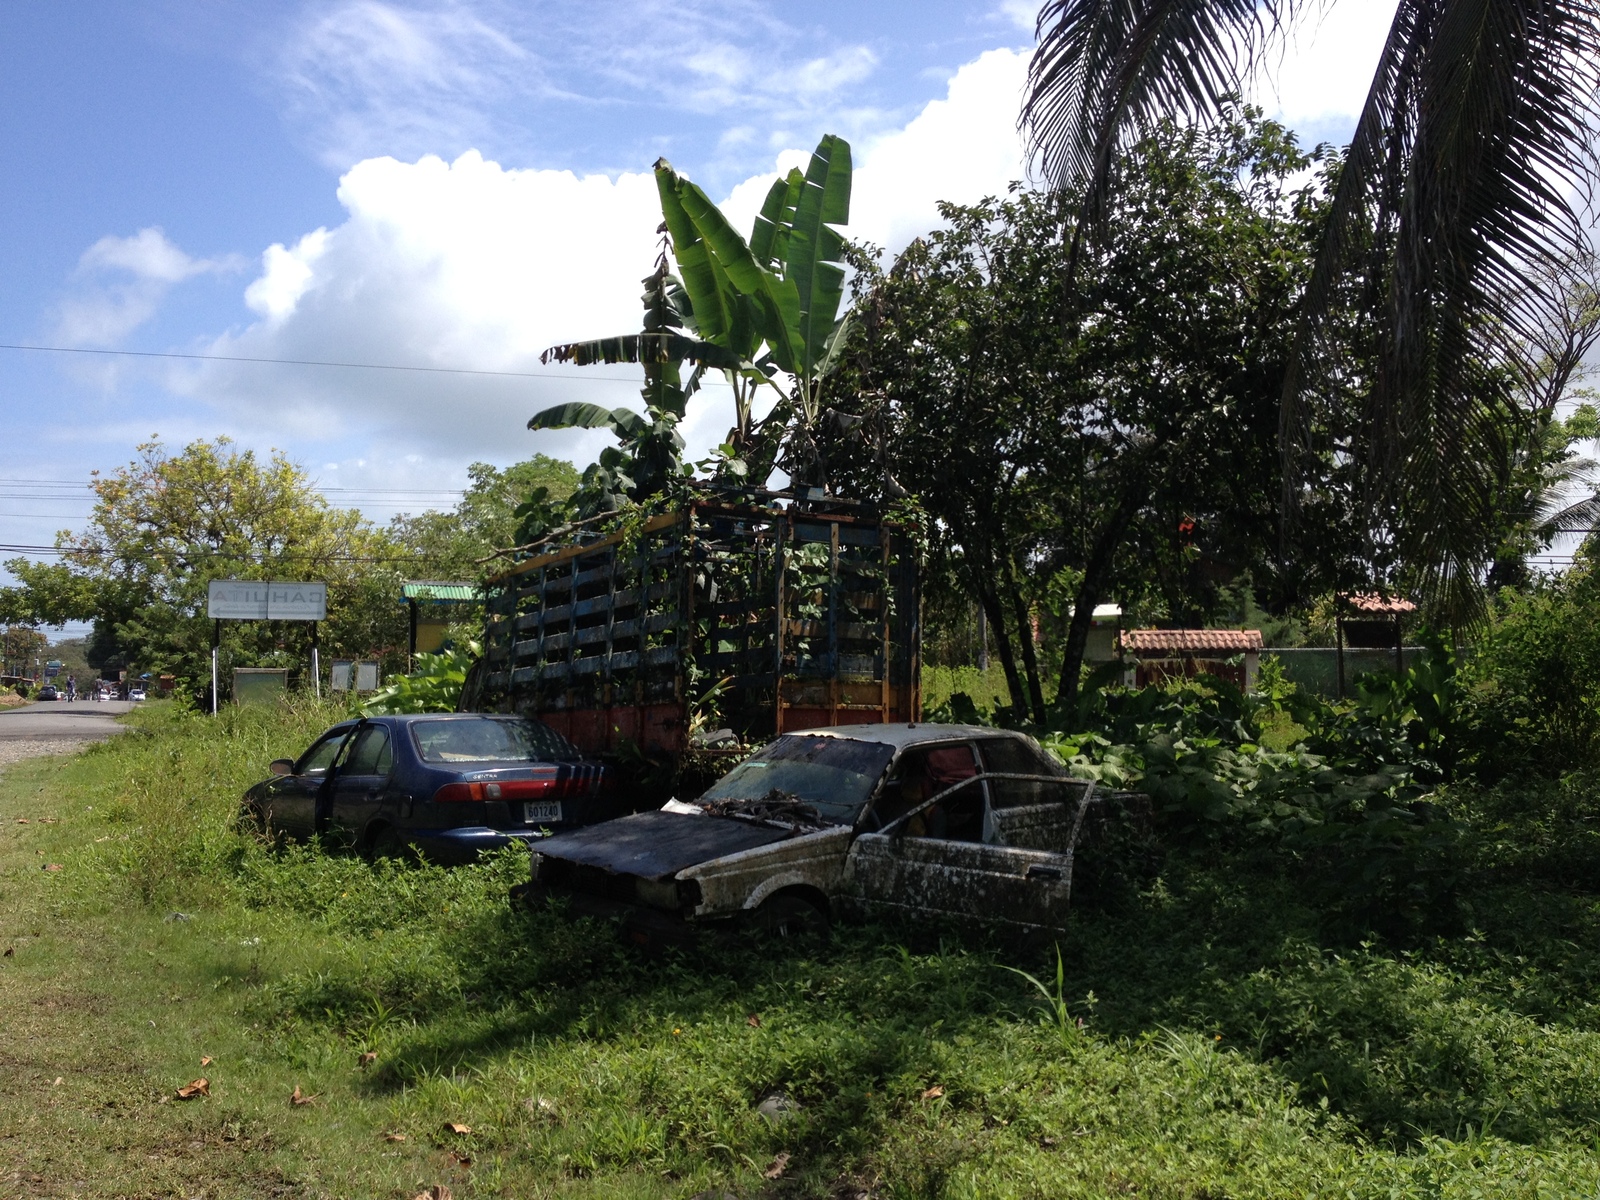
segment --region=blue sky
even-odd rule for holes
[[[1014,116],[1032,34],[1032,8],[1015,0],[776,4],[760,1],[264,0],[15,0],[0,8],[0,281],[0,342],[537,371],[537,351],[557,340],[627,330],[653,253],[652,161],[662,155],[746,215],[776,169],[799,160],[825,131],[851,138],[859,167],[851,232],[896,249],[935,221],[936,200],[974,200],[1025,174]],[[172,444],[226,433],[248,447],[286,449],[339,501],[357,503],[374,518],[446,503],[472,460],[508,463],[538,450],[589,460],[597,435],[527,433],[526,417],[560,399],[630,402],[629,375],[501,379],[80,357],[0,350],[0,394],[8,435],[0,441],[0,545],[43,545],[87,515],[87,473],[118,467],[153,433]],[[1393,3],[1343,0],[1321,24],[1298,35],[1261,100],[1313,141],[1347,135]],[[713,444],[728,422],[714,391],[691,417],[691,443]]]

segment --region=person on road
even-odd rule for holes
[[[70,703],[75,701],[76,689],[75,676],[69,674],[67,681],[67,700]]]

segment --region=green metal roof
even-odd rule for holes
[[[432,581],[405,581],[402,586],[402,599],[408,601],[414,600],[441,603],[465,603],[482,601],[482,596],[478,586],[468,583]]]

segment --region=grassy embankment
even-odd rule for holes
[[[604,929],[509,911],[503,893],[525,868],[512,857],[466,870],[413,869],[303,852],[273,855],[229,827],[238,794],[275,756],[301,748],[331,710],[234,714],[216,722],[153,708],[134,717],[140,732],[75,758],[21,763],[0,775],[0,959],[0,1192],[10,1195],[405,1196],[442,1182],[458,1196],[686,1196],[715,1187],[743,1196],[1593,1196],[1600,1181],[1599,914],[1592,894],[1557,884],[1541,853],[1558,854],[1573,879],[1571,839],[1520,847],[1473,889],[1472,932],[1398,947],[1328,941],[1294,878],[1172,857],[1154,883],[1111,908],[1083,908],[1065,945],[1064,1022],[1006,965],[1044,972],[1040,959],[913,931],[910,950],[885,930],[842,929],[828,949],[794,960],[739,941],[659,962],[636,957]],[[798,1107],[774,1126],[754,1106],[776,1090]],[[179,1102],[173,1089],[204,1075],[211,1095]]]

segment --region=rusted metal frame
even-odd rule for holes
[[[486,582],[491,585],[548,565],[557,563],[571,557],[584,555],[611,545],[619,544],[627,537],[626,533],[619,532],[591,542],[567,547],[526,560]],[[679,521],[681,513],[664,513],[648,519],[640,530],[641,535],[657,531]]]
[[[1034,782],[1047,782],[1060,784],[1086,782],[1063,777],[999,772],[982,772],[961,780],[931,797],[880,829],[878,833],[889,834],[901,825],[935,805],[945,798],[974,783],[985,783],[992,779]],[[1081,824],[1082,812],[1081,805],[1077,821]],[[1076,838],[1077,825],[1075,823],[1073,837]]]
[[[682,707],[682,736],[687,744],[690,717],[688,707],[692,698],[683,693],[688,663],[696,655],[696,640],[694,597],[694,573],[695,521],[700,505],[691,503],[685,511],[679,549],[680,559],[680,631],[677,640],[679,652],[679,669],[675,672],[674,689],[677,701]]]
[[[784,730],[783,711],[786,706],[783,693],[786,608],[786,532],[792,533],[792,517],[785,512],[775,523],[774,574],[775,581],[773,645],[774,697],[774,731],[781,734]]]
[[[1064,855],[1066,859],[1065,875],[1064,882],[1068,906],[1070,906],[1075,860],[1075,852],[1088,807],[1092,803],[1098,803],[1102,798],[1095,795],[1096,783],[1088,780],[1088,786],[1078,805]]]
[[[614,704],[613,687],[613,642],[616,613],[617,573],[621,549],[620,544],[611,547],[607,585],[606,619],[604,629],[604,663],[602,678],[602,704],[608,708]]]
[[[827,621],[829,677],[828,681],[829,701],[829,726],[838,726],[839,688],[842,661],[838,624],[838,607],[840,587],[840,571],[839,562],[840,548],[839,523],[830,521],[829,530],[830,555],[827,597],[828,601]]]
[[[890,530],[885,526],[880,528],[880,554],[882,573],[877,599],[881,630],[878,671],[880,682],[880,703],[883,722],[889,722],[891,715],[891,614],[893,607],[890,594],[891,584],[890,572],[892,556]]]

